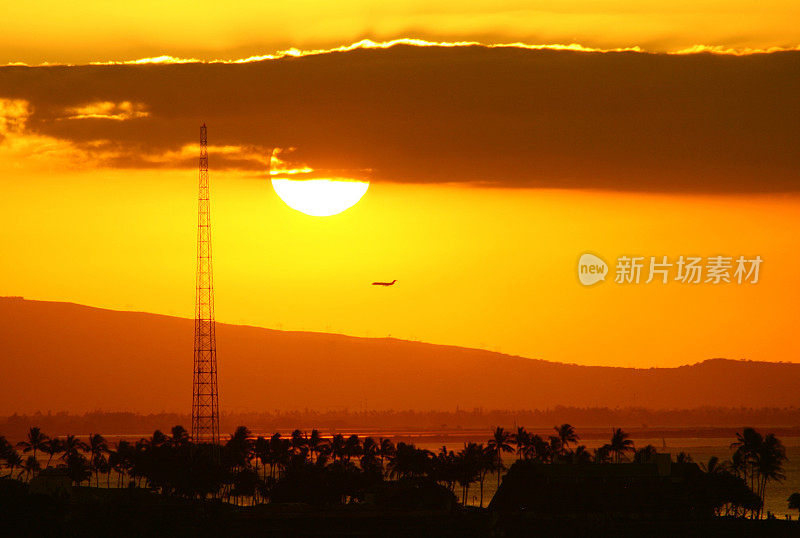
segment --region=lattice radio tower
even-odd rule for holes
[[[197,252],[196,297],[194,343],[194,363],[192,417],[192,440],[196,443],[212,443],[216,446],[219,442],[219,418],[213,284],[212,263],[212,252],[210,236],[210,205],[206,125],[202,124],[200,132],[201,137],[199,166],[199,190]]]

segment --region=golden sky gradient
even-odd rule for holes
[[[336,332],[366,336],[387,336],[478,347],[532,357],[585,364],[631,366],[674,366],[717,357],[796,361],[800,348],[795,335],[799,255],[790,247],[800,232],[798,196],[701,196],[609,193],[592,191],[493,189],[375,183],[357,206],[335,217],[317,218],[294,211],[280,201],[267,182],[238,174],[214,172],[212,153],[213,217],[217,317],[221,321],[286,329]],[[196,174],[191,170],[122,171],[104,170],[55,174],[24,170],[2,177],[0,244],[0,294],[192,317],[193,308],[194,236]],[[685,286],[677,283],[624,286],[608,282],[585,289],[576,278],[577,257],[588,249],[612,261],[619,255],[759,255],[765,260],[758,285]],[[370,286],[370,281],[399,279],[393,289]]]
[[[592,47],[609,48],[638,46],[650,51],[675,51],[701,45],[737,48],[797,47],[800,43],[796,21],[800,19],[800,4],[791,0],[771,0],[762,2],[709,0],[660,2],[656,0],[500,1],[440,1],[370,2],[357,0],[276,2],[246,1],[231,2],[183,1],[165,3],[148,0],[133,2],[107,2],[96,0],[73,3],[42,1],[7,3],[3,6],[4,29],[0,37],[0,63],[87,63],[95,61],[124,60],[170,55],[204,60],[245,58],[291,48],[310,49],[337,47],[367,38],[382,41],[410,37],[441,41],[477,40],[486,43],[520,42],[537,44],[576,43]]]
[[[197,135],[200,122],[208,122],[217,319],[224,322],[471,346],[548,360],[612,366],[675,366],[714,358],[797,361],[800,344],[796,339],[799,212],[800,71],[797,51],[748,55],[607,53],[475,47],[422,47],[403,45],[384,50],[360,50],[239,64],[0,67],[0,294],[192,317],[194,300]],[[569,3],[410,2],[389,7],[355,2],[272,4],[169,3],[83,3],[79,6],[42,2],[6,6],[10,29],[0,35],[1,62],[82,64],[166,55],[204,60],[245,58],[278,50],[337,47],[366,38],[384,40],[408,37],[447,41],[580,43],[588,47],[674,52],[700,45],[738,49],[798,46],[795,2],[586,2]],[[618,256],[760,256],[764,260],[758,285],[658,284],[581,286],[575,273],[578,257],[589,250],[612,264]],[[370,180],[370,189],[355,207],[332,217],[311,217],[288,208],[271,189],[266,163],[276,147],[288,167],[308,168],[310,177]],[[369,286],[374,280],[399,280],[392,289]]]

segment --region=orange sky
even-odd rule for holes
[[[210,64],[0,69],[0,294],[191,317],[194,299],[197,126],[209,122],[217,317],[221,321],[281,328],[403,338],[476,347],[556,361],[623,366],[675,366],[715,357],[797,361],[800,346],[795,338],[798,254],[793,248],[800,231],[798,70],[797,51],[747,56],[575,52],[402,46],[233,65]],[[670,53],[698,45],[737,49],[799,46],[797,2],[558,2],[405,3],[401,6],[348,2],[275,4],[171,3],[167,13],[161,3],[19,3],[5,7],[11,27],[0,35],[0,63],[88,63],[166,55],[204,60],[244,58],[290,48],[339,47],[365,38],[384,40],[408,37],[451,41],[573,43],[602,48],[634,47]],[[612,263],[618,256],[759,255],[765,262],[757,285],[579,285],[576,259],[588,250]],[[265,170],[268,153],[278,147],[293,166],[310,165],[323,177],[370,179],[372,186],[357,206],[335,217],[310,217],[286,207],[271,189]],[[375,288],[369,282],[397,278],[394,288]]]
[[[800,199],[795,195],[746,197],[621,194],[585,191],[485,189],[450,186],[409,186],[375,183],[357,206],[334,217],[311,217],[287,208],[264,181],[212,171],[217,317],[222,321],[280,328],[395,337],[484,348],[551,360],[603,365],[672,366],[718,357],[797,361],[796,319],[798,254],[790,248],[800,230],[797,215]],[[116,308],[193,316],[195,175],[192,170],[136,171],[105,170],[57,174],[21,171],[2,179],[0,293]],[[678,283],[621,286],[608,281],[588,289],[577,283],[576,258],[587,249],[613,261],[618,255],[758,254],[765,260],[758,285],[684,286]],[[397,286],[386,289],[368,285],[373,280],[398,278]]]
[[[673,51],[699,45],[745,48],[795,47],[800,44],[796,21],[800,19],[800,6],[794,0],[769,0],[758,2],[742,0],[659,1],[655,0],[579,0],[567,2],[559,0],[517,1],[513,0],[369,2],[365,0],[272,2],[252,0],[229,2],[192,1],[158,2],[153,0],[109,2],[94,0],[71,3],[46,0],[8,3],[3,6],[4,30],[0,36],[0,63],[80,63],[153,57],[165,54],[202,59],[236,59],[297,47],[303,49],[336,47],[363,39],[388,40],[410,36],[440,41],[478,40],[483,42],[574,43],[603,48],[639,46],[652,51]]]

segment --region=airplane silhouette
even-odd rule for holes
[[[397,281],[396,279],[390,282],[373,282],[372,285],[381,286],[390,286],[394,285]]]

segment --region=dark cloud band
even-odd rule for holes
[[[505,187],[551,187],[680,192],[783,192],[800,190],[800,51],[734,56],[708,54],[670,55],[635,53],[601,53],[474,47],[451,48],[398,46],[385,50],[361,50],[241,64],[202,64],[0,68],[0,97],[28,100],[33,111],[26,128],[86,147],[111,144],[116,152],[104,165],[125,167],[190,166],[190,158],[164,162],[163,155],[195,142],[199,122],[208,122],[212,144],[247,147],[247,157],[237,153],[211,155],[218,167],[255,171],[264,169],[270,147],[294,147],[293,158],[320,171],[369,171],[371,180],[416,183],[460,182]],[[93,103],[129,103],[99,108],[116,119],[87,114],[65,119],[66,111],[85,110]]]

